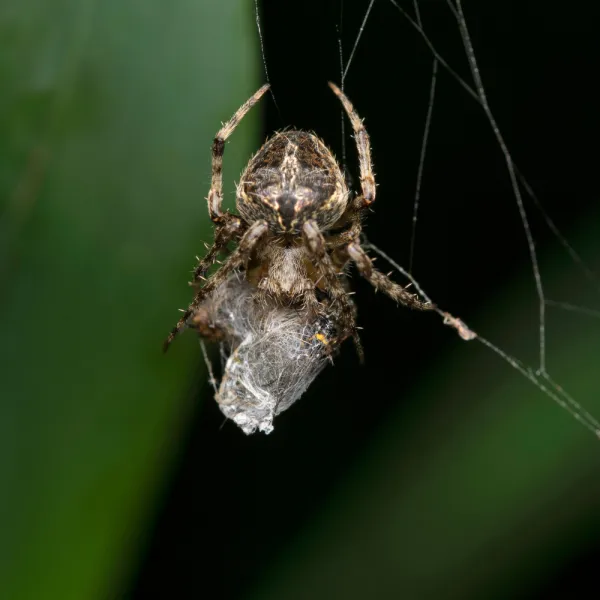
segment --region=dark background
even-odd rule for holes
[[[135,598],[200,595],[209,588],[211,597],[238,598],[270,575],[278,558],[321,512],[392,418],[427,429],[427,413],[442,411],[450,429],[481,397],[468,396],[449,408],[443,395],[426,397],[416,410],[413,391],[446,354],[465,352],[464,344],[434,316],[411,313],[374,294],[363,281],[354,281],[367,363],[360,367],[350,345],[319,378],[301,401],[277,420],[274,434],[247,438],[223,420],[214,402],[205,402],[196,411],[178,465],[167,488],[131,595]],[[491,104],[515,160],[560,228],[572,240],[588,214],[598,218],[596,170],[597,94],[588,82],[598,60],[592,15],[558,3],[522,2],[465,2],[470,31]],[[536,366],[536,299],[525,238],[501,154],[490,127],[476,103],[440,68],[418,223],[414,273],[436,303],[478,328],[503,302],[524,328],[522,344],[500,337],[499,344]],[[417,34],[391,4],[376,2],[345,81],[346,92],[365,121],[371,136],[379,199],[365,229],[370,239],[405,266],[408,262],[414,190],[432,68],[431,56]],[[317,132],[341,159],[340,109],[325,82],[341,81],[336,28],[340,27],[340,3],[327,1],[263,2],[261,9],[266,63],[279,111],[270,98],[264,103],[263,137],[288,125]],[[594,564],[600,550],[596,536],[569,540],[568,530],[552,539],[554,545],[564,544],[563,556],[542,573],[507,565],[502,586],[491,576],[474,588],[444,592],[429,581],[412,591],[373,578],[368,597],[546,598],[552,595],[575,597],[578,586],[594,587]],[[460,36],[444,1],[421,3],[426,30],[445,59],[470,82]],[[545,277],[557,264],[575,271],[529,201],[527,205]],[[344,56],[347,61],[368,2],[346,2],[343,8],[342,36]],[[346,122],[347,168],[357,182],[356,155]],[[550,283],[549,297],[576,298],[578,289],[562,290],[560,284]],[[505,377],[520,378],[496,357],[487,358],[495,366]],[[535,563],[540,551],[534,546],[520,561]],[[397,462],[416,460],[409,444]],[[206,398],[212,394],[203,378],[197,384]],[[368,572],[367,561],[377,559],[366,554],[357,562]],[[548,409],[540,392],[539,419]],[[486,351],[480,347],[466,349],[470,356]],[[467,571],[454,573],[457,580],[471,576]],[[564,413],[565,427],[576,427]],[[289,597],[308,597],[296,589]],[[429,499],[444,506],[444,496]],[[543,422],[533,420],[530,427],[544,427]],[[322,597],[340,597],[334,589]],[[407,434],[401,424],[394,435]],[[516,278],[523,285],[509,288]]]

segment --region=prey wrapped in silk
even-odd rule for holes
[[[206,299],[192,318],[191,323],[203,337],[220,342],[224,359],[223,372],[215,398],[223,414],[234,422],[247,434],[259,431],[270,433],[273,429],[273,418],[287,409],[298,400],[330,360],[335,348],[336,330],[335,323],[321,315],[312,317],[305,311],[277,305],[253,296],[253,289],[241,273],[235,273]]]

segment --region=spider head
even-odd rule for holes
[[[314,220],[322,231],[328,229],[340,218],[347,206],[348,192],[342,173],[332,154],[318,138],[310,133],[298,131],[279,132],[263,146],[249,164],[238,187],[237,208],[243,219],[249,222],[265,219],[275,235],[299,234],[305,221]]]

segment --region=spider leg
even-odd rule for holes
[[[241,120],[247,113],[260,99],[269,88],[269,84],[265,84],[239,108],[230,120],[224,124],[215,136],[212,147],[212,169],[211,186],[207,199],[210,218],[216,223],[223,222],[225,213],[223,213],[222,208],[223,193],[222,188],[222,167],[225,142],[232,133]]]
[[[173,340],[176,336],[188,323],[189,318],[194,314],[206,296],[223,283],[233,271],[243,266],[264,239],[268,231],[268,224],[264,221],[256,221],[246,232],[241,239],[238,246],[227,259],[221,267],[207,280],[205,284],[196,294],[192,302],[174,327],[165,341],[162,349],[166,351]]]
[[[351,335],[354,339],[357,350],[362,361],[362,351],[355,323],[356,309],[339,277],[339,270],[336,266],[327,252],[327,248],[325,238],[314,221],[307,221],[303,226],[303,237],[308,250],[326,281],[328,293],[331,297],[331,307],[336,315],[336,321],[341,330],[340,341]]]
[[[429,302],[424,302],[420,300],[416,294],[409,293],[405,288],[394,282],[388,277],[374,268],[371,260],[365,251],[358,242],[353,242],[347,246],[346,251],[349,257],[356,265],[359,273],[373,285],[376,290],[380,290],[397,302],[407,307],[418,310],[431,310],[435,309],[435,305]]]
[[[349,243],[358,239],[362,231],[362,225],[360,217],[360,211],[356,210],[354,206],[349,207],[347,219],[350,223],[349,227],[341,232],[328,234],[326,238],[326,244],[328,248],[334,250],[345,246]],[[344,217],[341,218],[346,220]]]
[[[219,253],[225,250],[230,241],[238,241],[245,230],[245,224],[236,216],[229,213],[223,213],[223,222],[215,226],[215,239],[213,244],[208,250],[206,254],[198,263],[194,270],[191,285],[205,278],[206,274],[210,268],[216,261]]]
[[[376,188],[371,157],[371,152],[369,136],[365,128],[361,119],[352,104],[342,91],[334,84],[329,81],[329,86],[341,102],[350,120],[354,133],[358,154],[360,170],[360,179],[362,195],[357,198],[365,206],[369,206],[374,202],[376,195]]]

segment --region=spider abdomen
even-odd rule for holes
[[[326,230],[340,218],[347,206],[348,192],[340,168],[329,150],[315,135],[301,131],[287,131],[278,133],[266,143],[250,161],[242,176],[237,195],[237,208],[242,218],[249,223],[261,219],[266,220],[271,231],[276,234],[299,234],[305,221],[314,220],[321,230]]]

